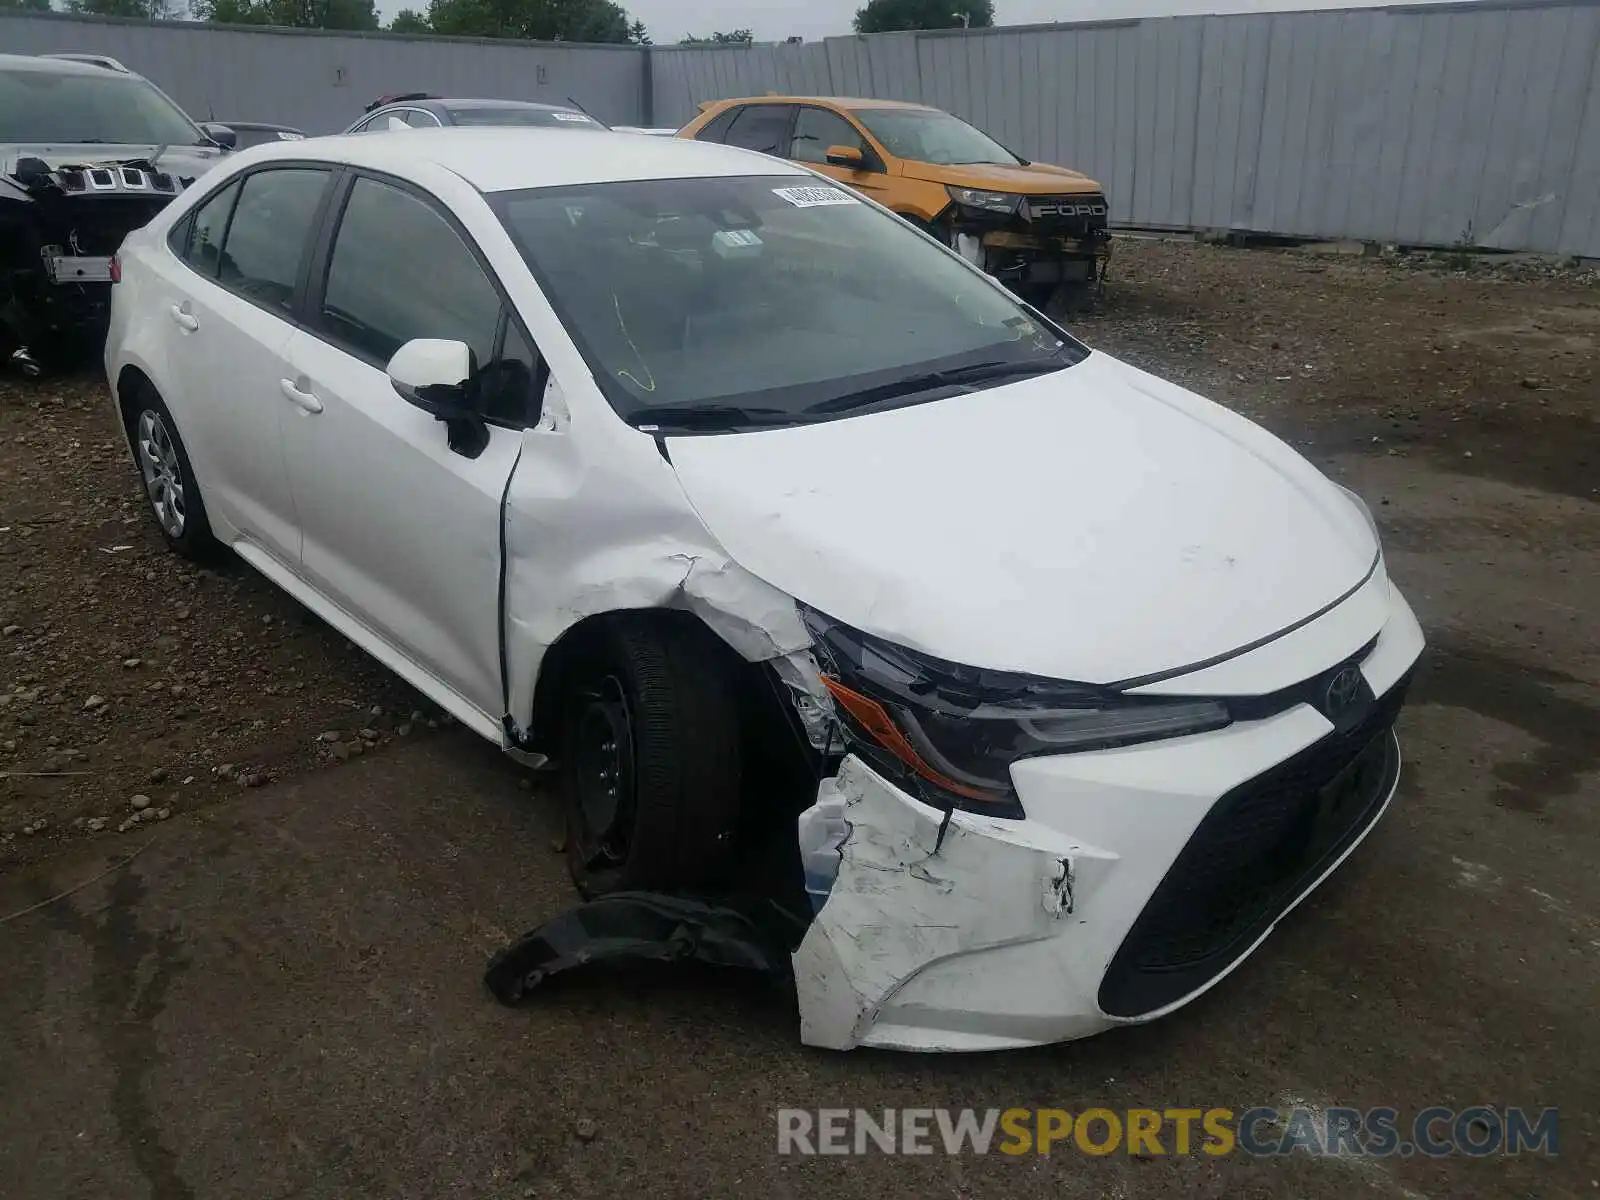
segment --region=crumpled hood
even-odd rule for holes
[[[198,146],[159,146],[155,144],[66,144],[54,143],[32,144],[7,143],[0,146],[0,176],[13,176],[18,159],[31,157],[41,159],[53,170],[63,167],[101,166],[144,160],[161,151],[155,164],[160,170],[184,179],[195,179],[218,164],[227,153],[217,148]]]
[[[1036,163],[1023,166],[976,164],[943,165],[905,160],[901,172],[908,177],[944,184],[1021,194],[1101,194],[1104,190],[1098,182],[1077,172],[1053,165]]]
[[[1377,539],[1356,504],[1289,447],[1237,414],[1100,353],[1061,372],[925,404],[794,428],[669,438],[668,451],[685,491],[710,531],[741,566],[783,591],[854,627],[950,661],[1088,682],[1110,683],[1184,668],[1269,638],[1336,602],[1369,575],[1378,552]]]

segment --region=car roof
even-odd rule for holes
[[[766,175],[810,176],[810,172],[780,159],[721,144],[620,132],[508,127],[450,129],[395,130],[380,136],[345,134],[251,149],[255,163],[274,158],[308,159],[348,164],[410,178],[421,163],[453,172],[483,193],[614,181]]]
[[[578,112],[575,108],[565,105],[492,98],[473,99],[467,98],[436,98],[428,102],[445,108],[473,109],[484,108],[500,108],[533,110],[553,112]]]
[[[852,97],[791,95],[792,96],[766,95],[728,99],[716,102],[714,106],[719,108],[735,104],[768,103],[776,104],[795,103],[821,104],[843,109],[888,108],[919,109],[929,111],[940,111],[929,105],[913,102]]]
[[[45,73],[63,75],[91,75],[99,77],[140,78],[131,71],[120,71],[88,61],[31,55],[21,55],[0,53],[0,70],[8,71]]]

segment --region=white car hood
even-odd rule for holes
[[[667,450],[688,497],[715,538],[742,567],[781,590],[851,626],[948,661],[1088,682],[1111,683],[1178,671],[1269,639],[1336,603],[1371,574],[1378,541],[1357,505],[1286,445],[1236,414],[1098,352],[1065,371],[930,403],[785,429],[669,438]]]

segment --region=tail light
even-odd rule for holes
[[[120,255],[113,255],[110,260],[109,267],[109,271],[110,283],[115,284],[120,283],[121,275]]]

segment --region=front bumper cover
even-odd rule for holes
[[[936,810],[906,795],[853,756],[823,785],[819,802],[840,802],[848,825],[837,878],[793,958],[804,1042],[830,1048],[872,1047],[945,1051],[995,1049],[1070,1040],[1120,1024],[1153,1020],[1196,998],[1239,965],[1282,919],[1353,851],[1384,812],[1397,786],[1399,759],[1391,728],[1403,683],[1422,649],[1422,633],[1404,599],[1391,588],[1389,619],[1359,667],[1377,701],[1364,733],[1331,757],[1327,747],[1343,735],[1309,703],[1207,734],[1107,751],[1022,760],[1012,774],[1028,817],[1018,822]],[[1327,759],[1327,773],[1281,792],[1276,815],[1293,818],[1323,791],[1333,775],[1373,744],[1383,770],[1366,778],[1362,799],[1338,828],[1307,844],[1293,872],[1276,874],[1258,903],[1187,956],[1174,949],[1171,899],[1194,880],[1185,856],[1206,853],[1208,822],[1239,833],[1238,795],[1265,795],[1260,785],[1310,758]],[[1232,863],[1232,881],[1280,843],[1269,838]]]

